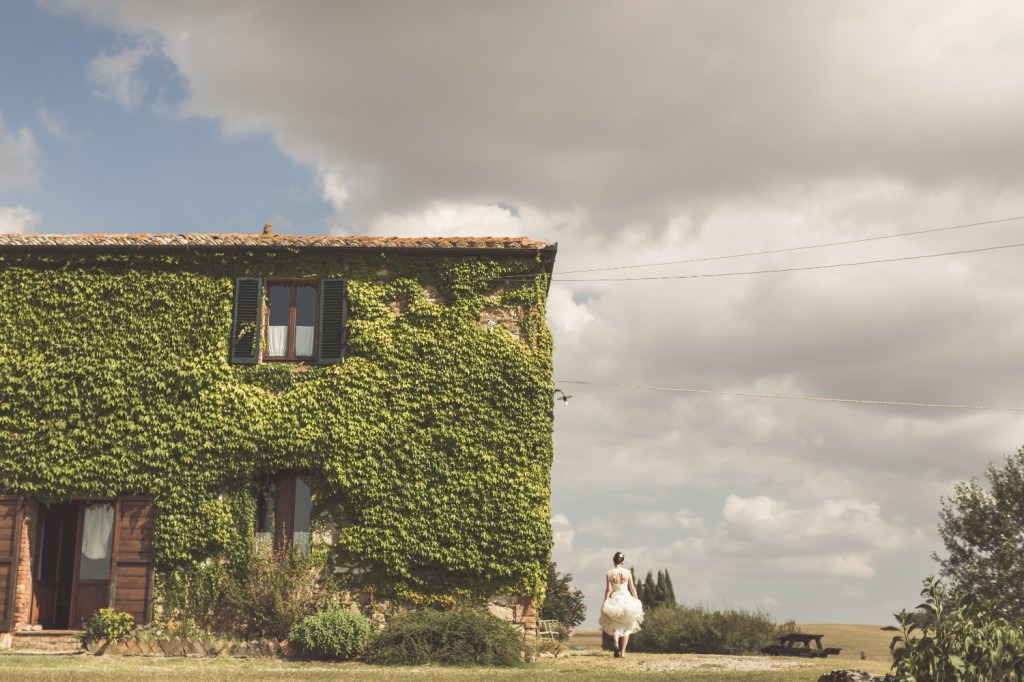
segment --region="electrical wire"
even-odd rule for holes
[[[683,260],[643,264],[575,270],[556,272],[555,275],[576,274],[592,272],[642,268],[694,263],[745,257],[768,255],[860,243],[955,230],[1021,220],[1024,220],[1024,216],[1013,217],[944,227],[841,241],[800,246],[762,251],[696,258]]]
[[[700,274],[651,276],[647,277],[597,278],[570,278],[552,277],[552,282],[609,282],[707,278],[765,274],[828,269],[934,258],[955,255],[968,254],[1023,247],[1024,243],[1013,244],[928,254],[862,261],[811,266],[801,266],[773,269]],[[519,276],[512,276],[504,279],[514,279]]]
[[[993,411],[1024,412],[1024,407],[1012,407],[954,404],[925,403],[898,401],[856,399],[775,394],[750,392],[736,392],[706,389],[683,388],[573,380],[555,380],[560,384],[568,384],[674,392],[679,392],[728,396],[842,403],[865,405],[879,405],[905,407],[955,409]]]

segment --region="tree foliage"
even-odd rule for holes
[[[943,499],[940,515],[939,531],[947,551],[946,558],[937,556],[943,576],[962,591],[982,600],[999,600],[1007,615],[1018,622],[1024,621],[1024,503],[1024,447],[999,466],[993,463],[987,467],[988,488],[975,479],[957,484],[951,497]]]
[[[983,682],[1024,679],[1024,634],[1019,625],[1006,620],[997,602],[982,600],[956,587],[947,588],[930,576],[925,581],[921,594],[925,601],[913,612],[901,611],[895,615],[898,625],[884,628],[895,632],[890,648],[893,654],[893,677],[896,682],[940,682],[944,681]]]
[[[676,605],[676,599],[672,582],[667,569],[658,570],[656,577],[653,572],[649,570],[643,582],[634,581],[637,591],[638,597],[643,604],[646,610],[652,610],[663,605]]]
[[[548,568],[547,583],[544,601],[540,610],[540,618],[548,620],[555,620],[565,627],[575,627],[584,621],[586,616],[586,607],[583,594],[579,589],[569,585],[573,579],[572,574],[567,573],[563,574],[559,573],[555,562],[550,562]]]
[[[642,630],[631,637],[629,647],[636,651],[656,653],[688,653],[737,655],[754,653],[766,645],[777,643],[780,636],[786,632],[790,632],[796,627],[792,622],[779,624],[766,612],[761,610],[747,611],[738,609],[712,610],[702,605],[690,605],[664,603],[646,612]]]

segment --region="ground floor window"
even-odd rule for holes
[[[308,548],[310,541],[310,527],[312,515],[312,493],[308,482],[296,470],[285,470],[261,481],[257,486],[256,505],[256,528],[257,540],[273,544],[275,549],[291,546],[298,548]]]

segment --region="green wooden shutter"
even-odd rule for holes
[[[256,364],[259,359],[259,346],[261,337],[263,285],[262,279],[246,277],[236,278],[231,346],[231,362],[239,364]]]
[[[343,279],[322,279],[320,285],[320,316],[318,328],[319,339],[317,360],[318,364],[333,364],[341,361],[344,357],[347,338],[346,332],[347,310],[347,281]]]

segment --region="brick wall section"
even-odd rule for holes
[[[38,501],[30,499],[26,503],[24,510],[19,555],[13,618],[13,629],[16,631],[25,627],[30,623],[31,611],[32,581],[32,559],[36,535],[35,531],[38,514]]]
[[[520,596],[515,599],[513,606],[513,622],[522,625],[524,629],[524,633],[529,637],[536,637],[537,629],[537,611],[530,597]]]

